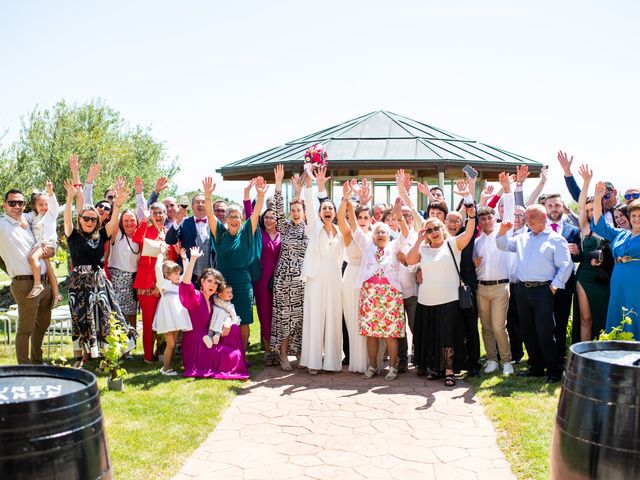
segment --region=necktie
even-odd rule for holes
[[[558,224],[556,223],[553,223],[552,222],[551,227],[555,233],[556,232],[558,231]]]
[[[205,218],[196,218],[195,220],[196,224],[199,223],[206,223],[207,221],[207,219]]]

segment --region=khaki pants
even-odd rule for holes
[[[10,288],[11,293],[16,301],[18,308],[18,323],[15,340],[17,360],[19,364],[43,364],[42,342],[51,320],[51,308],[52,296],[50,287],[44,275],[42,276],[44,291],[34,298],[26,298],[33,286],[33,279],[13,279]]]
[[[482,328],[482,336],[488,360],[497,361],[497,351],[499,351],[502,362],[506,363],[511,361],[510,343],[506,325],[509,302],[509,282],[490,286],[478,284],[477,297],[478,310]],[[496,351],[496,342],[498,348]]]

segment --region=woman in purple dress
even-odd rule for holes
[[[277,353],[271,351],[270,344],[273,306],[273,279],[281,249],[281,234],[277,231],[276,212],[271,208],[267,208],[260,218],[260,230],[262,238],[262,248],[260,257],[261,271],[260,279],[253,284],[254,297],[260,326],[262,345],[265,351],[265,365],[270,366],[279,364]],[[245,189],[244,206],[246,219],[252,216],[253,208],[247,189],[254,185],[253,179]]]
[[[189,313],[193,329],[184,333],[182,341],[182,352],[185,377],[199,377],[236,380],[244,380],[249,378],[245,357],[245,349],[239,327],[235,325],[223,329],[219,343],[210,349],[205,345],[202,339],[208,332],[211,315],[213,311],[214,299],[218,286],[223,280],[222,275],[214,269],[209,268],[204,270],[199,277],[200,290],[196,290],[191,282],[195,260],[203,254],[197,246],[191,249],[191,260],[183,276],[183,280],[179,288],[179,296],[182,304]]]

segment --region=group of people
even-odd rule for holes
[[[80,182],[78,158],[70,157],[72,178],[65,182],[64,229],[70,255],[69,302],[77,367],[99,354],[113,316],[135,345],[138,309],[142,312],[144,361],[151,363],[162,357],[161,374],[177,375],[173,365],[176,347],[180,342],[185,376],[239,379],[249,378],[245,356],[255,304],[267,364],[291,371],[290,356],[313,376],[321,371],[342,371],[343,365],[369,379],[383,372],[387,356],[386,380],[393,380],[412,363],[418,373],[453,387],[461,370],[476,376],[480,371],[510,375],[527,350],[529,376],[546,376],[550,383],[561,379],[567,343],[568,321],[573,307],[572,342],[590,340],[620,324],[623,316],[638,317],[640,295],[631,280],[640,268],[640,189],[627,189],[622,205],[617,203],[618,192],[610,182],[597,182],[592,198],[588,194],[593,172],[581,165],[582,188],[578,187],[571,170],[573,160],[561,151],[558,156],[570,193],[578,203],[578,215],[569,210],[559,194],[544,194],[546,169],[532,195],[525,200],[522,187],[529,174],[527,166],[519,167],[514,175],[499,174],[499,191],[489,184],[476,199],[477,172],[468,166],[454,188],[460,204],[448,206],[441,189],[417,182],[417,189],[428,199],[427,211],[419,211],[411,198],[412,176],[400,169],[395,176],[399,196],[392,205],[370,205],[371,185],[364,179],[344,182],[339,207],[328,197],[326,166],[290,177],[293,193],[286,212],[282,188],[286,170],[281,164],[274,169],[275,192],[268,198],[269,186],[261,176],[250,181],[245,189],[242,207],[212,198],[217,189],[211,177],[204,178],[202,192],[193,196],[190,206],[169,196],[159,200],[169,181],[160,177],[147,199],[141,179],[134,182],[137,209],[123,209],[130,193],[122,178],[94,205],[92,185],[101,168],[91,165],[85,183]],[[19,363],[42,363],[42,339],[50,320],[50,308],[60,301],[56,280],[47,261],[57,246],[55,227],[58,205],[51,186],[31,199],[33,214],[24,214],[26,198],[20,190],[9,190],[4,197],[5,214],[0,220],[0,252],[12,280],[11,289],[19,308],[16,348]],[[624,326],[640,339],[640,322]],[[480,365],[480,331],[488,360]],[[163,351],[159,351],[159,335],[164,336]]]

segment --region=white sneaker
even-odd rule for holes
[[[390,366],[387,375],[385,376],[385,380],[389,380],[388,381],[397,379],[398,373],[398,369]]]
[[[159,370],[162,375],[169,376],[177,376],[178,374],[175,370],[171,369],[168,370],[164,370],[164,367],[163,367]]]
[[[367,370],[363,375],[363,378],[366,379],[372,379],[378,372],[376,368],[372,366],[369,366]]]
[[[213,345],[213,341],[212,340],[208,335],[204,335],[202,339],[203,339],[203,341],[207,347],[207,348],[211,349]]]
[[[495,372],[499,367],[499,363],[493,360],[488,360],[485,366],[484,373],[490,374],[491,373]]]
[[[503,366],[503,375],[505,376],[509,376],[515,373],[514,370],[513,364],[510,362],[509,363],[505,363]]]

